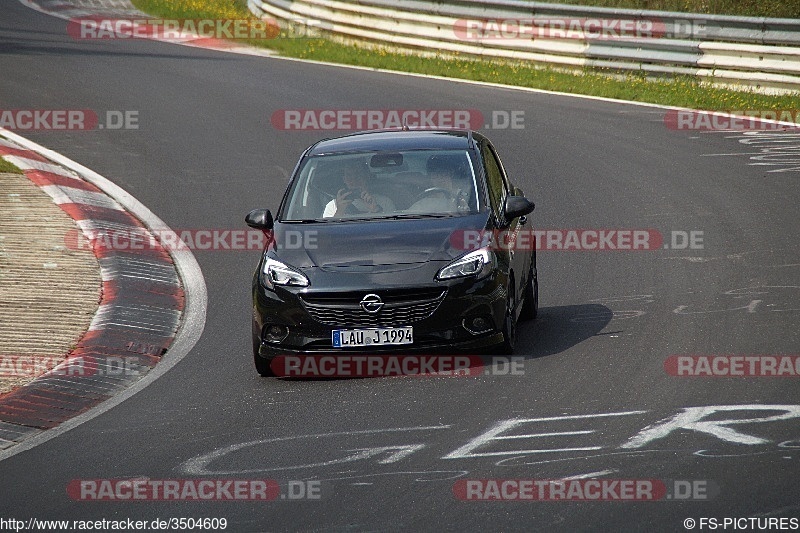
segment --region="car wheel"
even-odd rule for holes
[[[253,335],[253,354],[256,371],[263,377],[273,377],[274,375],[270,365],[270,360],[259,355],[260,340],[257,335]]]
[[[514,351],[516,339],[516,322],[514,310],[516,306],[515,295],[515,287],[512,281],[509,288],[504,322],[502,330],[504,339],[498,348],[501,355],[511,355]]]
[[[532,320],[536,319],[538,315],[539,299],[538,276],[534,261],[531,265],[531,269],[529,274],[528,279],[524,293],[523,307],[520,314],[520,320]]]

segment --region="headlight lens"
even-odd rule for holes
[[[277,260],[268,257],[265,262],[260,276],[262,281],[263,285],[270,289],[274,290],[276,285],[285,286],[297,286],[304,287],[309,285],[309,280],[303,273]]]
[[[496,263],[494,254],[489,250],[484,248],[469,253],[453,261],[441,269],[436,275],[436,279],[443,280],[461,277],[474,276],[478,279],[490,274]]]

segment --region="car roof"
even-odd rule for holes
[[[311,146],[306,155],[313,156],[335,153],[350,152],[383,151],[390,150],[396,151],[422,149],[437,150],[467,149],[471,147],[472,143],[473,132],[465,130],[375,130],[355,133],[341,137],[323,140]]]

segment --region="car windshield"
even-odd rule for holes
[[[337,221],[342,220],[460,216],[477,213],[482,207],[473,162],[466,150],[410,150],[412,151],[334,154],[314,156],[307,158],[294,181],[281,218],[285,221]]]

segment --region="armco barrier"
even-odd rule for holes
[[[567,68],[595,67],[624,71],[642,71],[648,74],[685,74],[698,76],[717,83],[746,86],[769,92],[800,91],[800,20],[712,15],[550,4],[517,0],[458,1],[382,0],[248,0],[249,9],[257,16],[305,24],[345,38],[448,53],[521,60]],[[526,34],[528,38],[506,38],[471,36],[463,31],[465,23],[486,20],[520,22],[536,21],[538,35]],[[643,36],[626,35],[622,38],[597,37],[591,31],[571,31],[562,36],[554,29],[565,22],[586,20],[606,22],[622,21],[634,27],[651,27]]]

